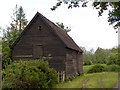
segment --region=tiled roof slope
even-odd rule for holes
[[[83,51],[78,47],[78,46],[73,40],[63,29],[59,27],[55,24],[49,20],[41,14],[38,12],[37,15],[38,13],[40,17],[53,29],[58,36],[64,43],[68,48],[81,52]]]

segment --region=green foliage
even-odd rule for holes
[[[111,72],[119,72],[120,70],[120,66],[118,65],[112,64],[114,65],[107,65],[106,67],[106,71]]]
[[[57,22],[56,24],[60,27],[66,32],[70,32],[72,30],[68,27],[65,27],[63,23],[61,23]]]
[[[108,59],[106,64],[108,65],[117,64],[118,64],[118,54],[116,53],[112,53],[112,54],[108,56]]]
[[[106,54],[106,50],[103,49],[98,47],[96,51],[95,50],[95,55],[97,62],[95,63],[101,64],[106,63],[106,59],[107,55]]]
[[[95,7],[98,11],[99,16],[103,16],[101,15],[105,12],[104,11],[108,10],[109,11],[108,16],[108,20],[109,24],[114,26],[114,29],[117,29],[120,25],[120,13],[119,15],[120,11],[120,1],[118,0],[115,2],[104,2],[104,0],[103,1],[103,2],[99,0],[95,0],[95,2],[93,2],[92,6]],[[71,8],[73,8],[74,6],[74,8],[82,6],[80,7],[87,7],[87,3],[91,1],[87,0],[58,0],[58,1],[55,6],[54,6],[50,9],[53,11],[57,9],[57,8],[63,4],[67,4],[68,5],[68,9]]]
[[[2,77],[4,82],[4,88],[6,84],[6,87],[10,86],[8,87],[12,88],[51,88],[56,82],[57,84],[57,78],[55,70],[54,70],[50,68],[49,69],[48,63],[49,62],[47,62],[42,59],[40,60],[34,60],[24,61],[14,62],[7,66],[8,67],[4,70],[3,71]]]
[[[118,64],[120,67],[120,46],[119,44],[118,51]]]
[[[89,69],[88,73],[92,73],[101,72],[105,71],[105,66],[98,64],[96,65],[95,65]]]
[[[0,41],[0,53],[2,53],[2,40],[1,40]],[[1,38],[0,36],[0,40]]]
[[[102,72],[106,72],[104,71],[109,72],[119,72],[120,68],[120,66],[118,65],[113,64],[113,65],[99,64],[95,64],[97,65],[90,66],[92,65],[86,66],[90,68],[87,69],[88,72],[86,73],[91,73]],[[84,68],[86,68],[86,67],[85,65]],[[88,69],[89,69],[90,70],[88,70]],[[85,72],[86,72],[86,71],[85,70]]]
[[[83,73],[87,73],[90,68],[94,66],[94,64],[92,65],[84,65],[83,68]]]
[[[118,51],[119,51],[118,48],[119,47],[114,47],[111,49],[103,49],[99,47],[98,47],[96,51],[94,53],[94,50],[92,49],[89,51],[86,50],[85,47],[80,47],[83,51],[83,65],[87,65],[98,64],[113,64],[111,63],[120,65],[120,60],[118,58],[120,55]]]
[[[58,7],[62,5],[62,3],[67,4],[68,5],[68,9],[75,7],[76,9],[76,7],[80,7],[80,3],[82,3],[81,6],[83,7],[87,7],[87,5],[88,1],[86,0],[58,0],[58,1],[55,6],[54,6],[50,9],[53,11],[57,9]]]
[[[2,61],[2,67],[4,68],[11,63],[11,59],[12,55],[11,51],[12,51],[10,47],[11,47],[21,33],[23,29],[24,29],[27,24],[27,20],[25,18],[25,14],[22,7],[21,6],[18,8],[17,9],[17,4],[16,6],[13,13],[12,19],[10,24],[11,25],[6,28],[8,29],[3,31],[2,46],[2,52],[3,56]]]
[[[83,63],[83,65],[92,65],[92,61],[90,60],[84,60]]]
[[[11,63],[11,50],[8,45],[9,45],[9,42],[3,40],[2,45],[2,55],[3,53],[2,62],[2,68],[4,68],[9,64]]]
[[[113,85],[114,87],[118,79],[118,73],[114,72],[101,72],[103,73],[98,73],[84,74],[83,76],[79,76],[75,78],[71,81],[66,82],[57,84],[55,87],[56,88],[80,88],[78,89],[82,88],[83,84],[85,81],[86,80],[89,78],[91,78],[87,81],[86,86],[85,88],[91,88],[93,90],[97,90],[97,87],[99,90],[100,86],[98,83],[99,79],[100,80],[102,85],[104,85],[104,88],[113,88]]]
[[[83,51],[83,65],[92,65],[94,63],[95,59],[94,54],[94,50],[92,49],[89,51],[86,50],[85,47],[80,47]]]
[[[120,25],[120,13],[119,15],[120,11],[120,1],[118,2],[94,2],[93,5],[96,9],[99,9],[99,16],[102,16],[102,13],[106,10],[110,11],[109,12],[108,14],[109,16],[108,17],[108,21],[111,26],[113,24],[115,29],[117,29]],[[110,7],[113,9],[108,8]]]

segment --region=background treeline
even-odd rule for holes
[[[97,51],[94,51],[94,49],[92,49],[89,51],[86,50],[85,47],[81,47],[81,48],[83,51],[83,65],[87,65],[98,64],[105,64],[109,65],[114,64],[119,64],[118,55],[118,47],[114,47],[111,49],[103,49],[99,47],[95,50]]]
[[[0,37],[0,53],[2,53],[2,37]]]

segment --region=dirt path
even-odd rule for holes
[[[98,83],[102,89],[103,88],[104,88],[102,84],[101,83],[100,79],[99,79]]]
[[[85,88],[86,86],[87,81],[91,78],[89,78],[85,80],[82,85],[82,88]]]
[[[118,81],[114,87],[113,86],[113,90],[116,88],[119,88],[119,90],[120,90],[120,77],[119,77]]]
[[[117,90],[115,89],[120,90],[120,78],[119,76],[118,82],[117,82],[112,90]],[[86,87],[86,85],[89,79],[97,75],[92,75],[94,76],[89,77],[85,80],[84,81],[82,85],[82,89],[85,89]],[[106,90],[106,88],[104,88],[102,84],[100,79],[98,79],[98,83],[100,86],[101,90]]]

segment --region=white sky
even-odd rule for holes
[[[26,12],[26,17],[28,20],[29,21],[33,18],[37,11],[39,12],[49,19],[53,22],[63,22],[65,26],[70,26],[72,30],[68,33],[78,45],[78,46],[82,46],[89,50],[92,48],[95,50],[99,47],[104,48],[110,48],[114,47],[118,45],[118,34],[116,33],[116,29],[115,31],[112,26],[109,26],[109,24],[107,21],[107,12],[104,13],[102,17],[98,17],[98,11],[95,9],[90,5],[86,8],[81,8],[83,7],[77,8],[69,9],[68,10],[66,5],[63,5],[54,11],[51,11],[50,8],[54,5],[56,4],[57,0],[1,0],[0,7],[1,14],[0,15],[0,26],[5,29],[6,25],[9,25],[13,11],[14,8],[17,3],[19,7],[20,5],[23,7],[25,14]]]

